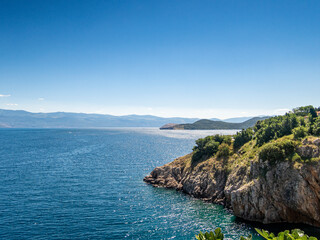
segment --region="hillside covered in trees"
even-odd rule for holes
[[[259,121],[252,127],[243,130],[232,136],[216,135],[198,139],[191,153],[163,166],[155,168],[144,180],[152,185],[180,190],[195,197],[211,202],[221,204],[232,210],[235,215],[244,219],[266,223],[284,222],[297,223],[304,223],[320,227],[320,107],[307,106],[296,108],[282,116],[278,116]]]
[[[167,124],[161,127],[160,129],[162,130],[166,129],[177,130],[204,130],[225,129],[246,129],[250,127],[253,127],[257,121],[263,120],[268,118],[270,117],[254,117],[252,118],[240,123],[235,123],[220,121],[206,119],[202,119],[197,121],[193,123],[181,124]]]

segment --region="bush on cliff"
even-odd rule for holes
[[[258,121],[254,127],[254,133],[256,141],[258,146],[262,146],[263,144],[267,143],[272,140],[280,138],[294,133],[296,138],[302,138],[299,136],[311,134],[315,135],[320,134],[320,121],[316,111],[319,109],[310,105],[308,106],[295,108],[292,112],[287,113],[283,116],[272,117],[262,121]]]
[[[281,161],[285,159],[285,155],[283,150],[280,147],[273,143],[268,143],[262,147],[259,153],[259,159],[261,159],[263,161],[267,161],[271,163],[275,163],[277,161]]]
[[[310,237],[301,230],[299,229],[295,229],[291,230],[291,232],[288,230],[278,233],[277,237],[275,234],[274,234],[264,230],[255,229],[261,236],[268,240],[296,240],[294,239],[303,240],[317,240],[317,238],[312,236]]]
[[[203,149],[204,153],[209,156],[211,156],[215,154],[218,150],[219,146],[219,142],[212,141],[208,141],[210,142],[207,142]]]
[[[318,136],[320,136],[320,117],[318,117],[315,121],[313,125],[312,131],[313,135]]]
[[[223,144],[219,145],[217,155],[219,157],[225,157],[229,156],[231,151],[230,150],[229,145],[225,144],[227,143],[221,143]]]
[[[290,140],[282,140],[281,142],[269,143],[264,145],[261,149],[259,153],[259,158],[263,161],[267,161],[273,164],[277,161],[281,161],[285,160],[286,157],[288,157],[294,153],[296,145],[294,141]]]
[[[295,149],[294,142],[286,142],[267,145],[272,141],[276,141],[279,139],[293,134],[295,141],[310,135],[320,136],[320,117],[317,116],[317,109],[312,106],[298,107],[283,116],[279,116],[273,117],[257,122],[253,128],[244,129],[233,136],[234,140],[233,142],[231,136],[216,135],[203,138],[197,140],[196,145],[193,149],[192,163],[194,163],[202,159],[203,160],[215,155],[219,150],[220,145],[225,144],[229,146],[229,153],[224,145],[224,151],[218,154],[218,156],[229,155],[233,152],[240,154],[245,151],[237,151],[240,149],[248,142],[252,141],[250,145],[253,153],[250,158],[255,158],[257,152],[260,152],[259,157],[264,161],[268,160],[272,162],[279,160],[283,160],[293,153]]]
[[[231,136],[215,135],[213,136],[207,136],[207,137],[196,140],[196,145],[193,149],[192,163],[193,162],[194,163],[200,160],[205,157],[209,157],[214,155],[218,152],[220,144],[225,144],[226,146],[230,145],[232,140]]]
[[[297,127],[298,127],[301,122],[300,119],[301,117],[298,118],[296,114],[290,113],[285,114],[287,115],[281,116],[273,117],[260,122],[256,124],[254,128],[255,130],[255,136],[257,140],[257,145],[260,146],[274,139],[275,139],[288,135],[292,134],[292,130]]]
[[[310,134],[316,135],[320,136],[320,117],[317,116],[317,112],[319,108],[315,108],[311,106],[300,107],[293,109],[293,111],[285,114],[284,116],[278,116],[269,118],[262,121],[258,121],[253,128],[249,128],[241,131],[237,133],[234,137],[234,141],[233,145],[235,150],[239,148],[252,139],[256,139],[256,145],[261,146],[273,140],[286,136],[290,135],[293,133],[295,134],[295,138],[298,139]]]
[[[291,230],[291,232],[288,230],[281,232],[276,236],[276,235],[267,231],[258,229],[254,229],[264,238],[268,240],[317,240],[317,238],[315,237],[310,236],[310,237],[301,230],[299,229],[295,229]],[[201,240],[223,240],[224,238],[224,234],[222,233],[220,228],[216,228],[214,232],[208,232],[204,233],[200,232],[197,236],[196,234],[196,239]],[[241,236],[239,240],[252,240],[252,235],[247,236],[249,237],[245,237]]]
[[[248,129],[237,132],[237,133],[234,137],[233,147],[234,149],[238,149],[243,146],[243,145],[251,140],[252,140],[254,132],[253,133],[253,129],[249,128]]]
[[[300,139],[306,137],[308,133],[307,128],[303,126],[299,126],[301,127],[298,127],[293,130],[293,134],[295,139]]]
[[[279,142],[276,142],[276,145],[280,147],[284,152],[285,157],[288,157],[294,153],[296,147],[296,143],[295,142],[291,140],[286,139]]]
[[[232,136],[228,135],[222,135],[216,134],[218,135],[214,135],[213,137],[215,141],[219,142],[219,144],[225,143],[226,144],[230,145],[232,141]]]

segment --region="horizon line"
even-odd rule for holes
[[[226,120],[236,118],[249,118],[260,117],[273,116],[277,116],[275,115],[263,115],[243,116],[237,116],[226,118],[210,117],[210,118],[190,117],[173,116],[167,117],[160,116],[156,115],[146,114],[137,114],[133,113],[121,115],[116,115],[104,113],[88,112],[74,112],[62,111],[42,112],[35,112],[22,109],[12,109],[0,108],[0,110],[13,111],[22,111],[35,114],[43,114],[48,113],[46,114],[55,113],[69,113],[78,114],[97,115],[118,117],[135,116],[149,116],[161,118],[166,118],[164,119],[171,118],[176,118],[195,119],[207,119],[212,120],[210,119]]]

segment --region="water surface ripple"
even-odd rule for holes
[[[227,238],[237,239],[241,235],[247,235],[254,232],[252,225],[239,220],[221,206],[205,203],[173,190],[154,188],[141,181],[151,170],[189,152],[194,144],[194,139],[217,132],[211,131],[161,131],[149,128],[126,128],[118,129],[0,129],[0,239],[194,239],[194,235],[199,231],[210,230],[220,226],[226,234]]]

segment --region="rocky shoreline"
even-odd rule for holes
[[[217,204],[221,204],[232,210],[235,216],[248,220],[266,223],[288,222],[289,223],[303,223],[315,226],[320,227],[320,161],[302,162],[283,161],[276,164],[267,163],[255,158],[245,161],[241,161],[237,158],[232,159],[212,157],[193,165],[191,159],[193,154],[189,154],[185,156],[178,158],[172,162],[160,167],[155,168],[150,174],[144,178],[144,181],[157,187],[173,188],[184,192],[197,198]],[[319,152],[319,145],[320,139],[311,141],[305,140],[298,150],[303,154],[316,156]]]

